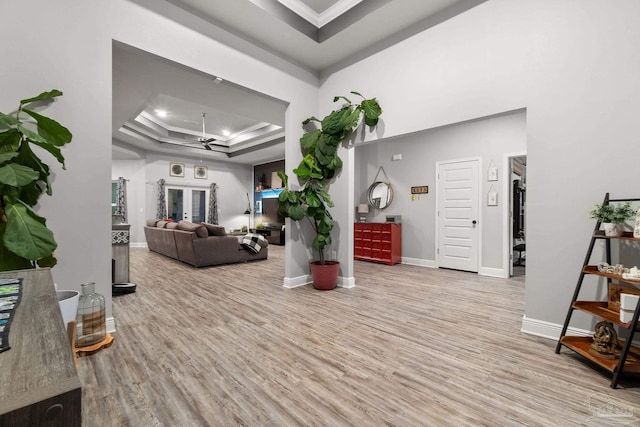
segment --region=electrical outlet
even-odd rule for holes
[[[334,261],[337,257],[337,252],[335,251],[331,251],[331,256],[333,260],[334,258]]]

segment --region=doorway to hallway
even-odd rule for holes
[[[526,172],[527,164],[527,159],[526,154],[520,153],[507,156],[508,167],[507,180],[509,199],[507,206],[509,210],[508,220],[506,226],[507,230],[506,234],[508,241],[508,253],[509,277],[525,276],[526,272],[526,246],[527,242],[526,229],[526,196],[527,176]]]

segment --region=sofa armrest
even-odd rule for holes
[[[178,260],[195,266],[196,259],[193,242],[194,240],[198,239],[195,232],[185,231],[177,229],[173,230],[175,238]]]
[[[195,266],[201,266],[234,263],[239,261],[239,252],[240,248],[238,239],[234,236],[210,236],[206,238],[196,239],[192,242],[195,250]]]

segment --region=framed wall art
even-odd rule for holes
[[[170,176],[175,177],[184,177],[184,164],[182,163],[170,162]]]
[[[207,175],[208,171],[206,166],[194,166],[194,178],[199,179],[207,179]]]

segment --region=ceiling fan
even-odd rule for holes
[[[198,140],[203,146],[206,150],[212,150],[212,149],[209,145],[209,143],[214,141],[217,139],[213,138],[208,138],[206,137],[205,126],[205,120],[206,114],[204,111],[202,114],[202,137],[198,138]]]
[[[207,138],[206,136],[205,121],[206,114],[204,111],[202,114],[202,136],[197,138],[197,143],[201,144],[206,150],[212,150],[212,149],[209,144],[217,140],[214,138]],[[194,143],[190,143],[192,144],[196,143],[195,141]]]

